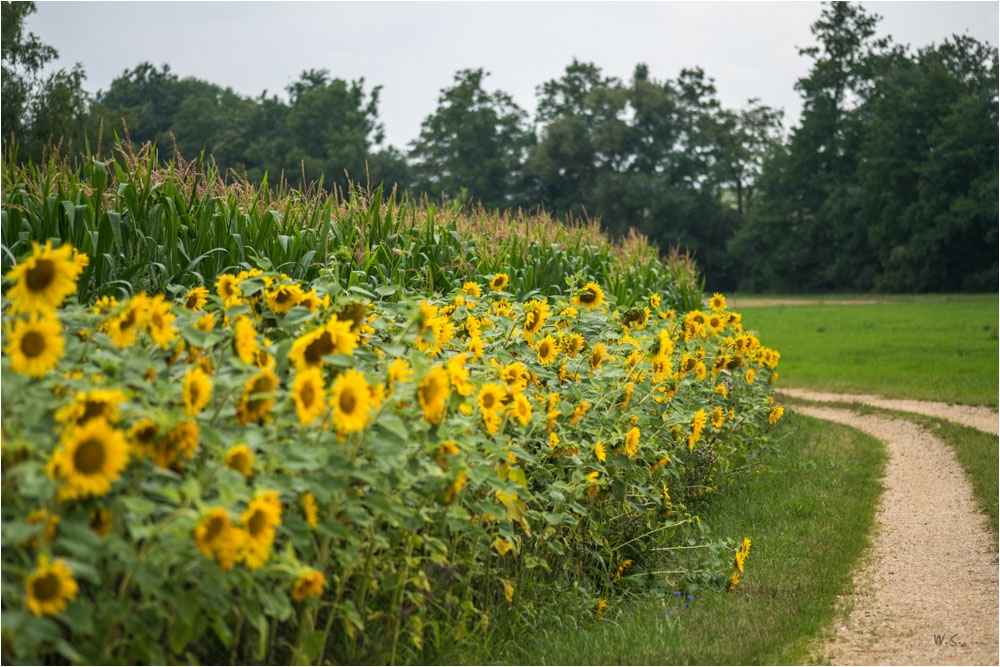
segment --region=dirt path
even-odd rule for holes
[[[889,399],[873,395],[859,394],[842,394],[810,391],[810,390],[790,388],[779,388],[775,392],[795,398],[817,402],[830,402],[863,403],[881,408],[918,413],[959,423],[988,433],[997,434],[1000,420],[997,413],[990,408],[948,404],[939,402],[898,399]]]
[[[970,485],[950,448],[909,421],[862,415],[846,410],[813,406],[793,406],[793,411],[855,427],[884,441],[889,454],[884,491],[877,513],[873,546],[862,568],[855,575],[855,592],[847,601],[852,609],[848,619],[838,621],[833,639],[816,647],[823,661],[838,665],[961,664],[998,665],[998,583],[997,544],[977,510]],[[816,548],[837,548],[834,544]]]

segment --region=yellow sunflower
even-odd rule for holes
[[[440,423],[444,415],[446,401],[450,393],[450,386],[447,371],[439,365],[432,368],[418,386],[417,393],[418,401],[423,411],[424,419],[430,423],[435,424]]]
[[[103,328],[117,347],[124,348],[133,344],[136,340],[139,329],[144,326],[150,299],[144,294],[140,293],[133,296],[128,303],[119,314],[107,321]]]
[[[479,285],[475,282],[466,282],[463,286],[463,292],[467,295],[477,297],[481,297],[481,290]]]
[[[596,343],[591,353],[589,362],[592,371],[597,371],[601,370],[603,360],[607,355],[607,349],[603,343]]]
[[[523,325],[524,334],[529,340],[540,331],[549,314],[549,307],[547,303],[536,300],[532,300],[525,306],[525,317]]]
[[[397,384],[408,382],[412,379],[413,371],[408,361],[402,358],[397,358],[390,363],[388,369],[388,390],[390,394],[394,392]]]
[[[725,416],[724,412],[721,408],[717,407],[712,410],[710,417],[713,427],[717,429],[721,427],[724,424]]]
[[[195,529],[195,542],[198,549],[208,558],[215,558],[223,570],[230,570],[237,558],[244,539],[240,531],[232,525],[229,513],[225,508],[217,507],[210,510]]]
[[[76,291],[76,281],[83,267],[73,261],[74,248],[66,243],[53,251],[51,239],[46,241],[44,248],[33,242],[33,254],[14,267],[6,276],[14,283],[7,292],[7,296],[12,302],[11,311],[15,313],[25,313],[38,311],[51,312],[61,305],[65,298]]]
[[[124,434],[110,425],[102,416],[71,429],[64,438],[64,444],[53,453],[54,468],[63,479],[64,483],[59,492],[60,499],[68,500],[93,496],[102,496],[108,493],[112,483],[118,479],[128,463],[128,447]]]
[[[315,495],[311,493],[307,493],[303,496],[302,503],[303,515],[310,528],[314,530],[318,528],[318,506],[316,500]]]
[[[199,286],[188,291],[185,300],[184,307],[189,310],[198,311],[207,303],[208,290],[203,286]]]
[[[300,303],[304,295],[302,289],[298,284],[293,283],[291,284],[282,285],[271,291],[265,291],[265,300],[268,307],[276,314],[286,314],[291,308]]]
[[[629,430],[626,436],[624,448],[625,453],[630,457],[634,457],[638,450],[638,445],[640,437],[640,430],[638,427],[634,427]]]
[[[241,552],[242,560],[248,569],[259,569],[268,560],[275,537],[275,527],[281,524],[281,505],[276,493],[268,492],[255,497],[241,517],[245,532]]]
[[[292,396],[295,403],[297,414],[301,424],[306,425],[310,424],[325,411],[325,398],[326,392],[321,368],[316,367],[308,367],[295,373],[295,378],[292,392]]]
[[[46,555],[40,555],[38,567],[27,578],[25,584],[27,592],[27,605],[30,611],[37,616],[48,615],[56,615],[65,610],[67,600],[75,599],[78,592],[78,586],[74,578],[72,569],[61,559],[51,563]]]
[[[778,406],[772,409],[769,414],[768,419],[769,423],[772,424],[776,423],[783,415],[784,411],[784,407]]]
[[[503,384],[496,383],[488,383],[480,388],[477,397],[477,403],[483,413],[495,412],[501,408],[507,396],[507,391]]]
[[[726,324],[726,319],[718,314],[714,313],[707,317],[707,326],[712,333],[717,335],[722,332]]]
[[[236,319],[234,334],[234,348],[238,356],[244,363],[251,364],[255,363],[258,346],[256,338],[256,331],[252,322],[249,317],[242,315]]]
[[[726,298],[721,294],[715,292],[710,302],[710,306],[713,311],[718,312],[724,311],[726,308]]]
[[[176,339],[177,328],[171,325],[177,316],[170,313],[171,303],[167,301],[163,295],[157,295],[148,301],[146,316],[144,322],[151,336],[161,349],[167,349],[170,343]]]
[[[244,392],[240,402],[237,407],[237,419],[240,425],[265,420],[272,408],[279,384],[277,376],[269,369],[263,369],[249,380],[244,387]]]
[[[572,302],[574,306],[592,309],[600,307],[604,302],[604,294],[598,283],[590,282],[585,285],[580,292],[575,295]]]
[[[490,288],[494,291],[501,291],[509,284],[509,276],[505,273],[499,273],[494,275],[490,282]]]
[[[325,583],[325,577],[321,572],[314,570],[310,570],[298,577],[293,586],[292,594],[292,598],[297,601],[301,601],[308,597],[317,597],[321,595],[324,589]]]
[[[352,369],[340,375],[332,386],[330,403],[333,409],[333,417],[341,432],[354,432],[362,430],[366,425],[371,408],[371,388],[363,374],[356,370]]]
[[[525,390],[530,379],[530,375],[522,362],[515,362],[503,367],[501,376],[507,387],[508,393],[512,394],[517,394]]]
[[[700,409],[692,415],[691,430],[688,440],[689,451],[693,449],[694,444],[700,440],[708,419],[704,409]]]
[[[183,399],[185,415],[191,417],[195,417],[199,415],[208,403],[211,397],[212,383],[208,376],[199,366],[190,369],[186,374],[183,386]]]
[[[253,453],[246,444],[239,444],[232,447],[227,451],[224,463],[224,467],[237,471],[245,477],[252,477],[255,458]]]
[[[226,308],[230,307],[238,302],[242,294],[242,290],[239,286],[240,280],[237,276],[230,274],[224,274],[217,277],[215,285],[218,296],[223,299]]]
[[[351,355],[358,344],[358,336],[351,332],[351,321],[343,322],[334,316],[323,326],[315,329],[301,336],[294,341],[289,353],[289,358],[296,369],[300,370],[309,366],[320,366],[323,362],[323,357],[332,354],[342,354]]]
[[[532,414],[532,407],[530,401],[522,392],[515,395],[509,407],[513,414],[522,425],[526,425],[530,422]]]
[[[539,341],[536,348],[537,360],[544,365],[548,365],[557,359],[559,352],[559,345],[551,335],[547,335]]]
[[[127,439],[130,446],[131,453],[136,456],[148,455],[152,453],[153,444],[159,431],[159,427],[156,421],[147,418],[136,422],[129,430],[127,434]]]
[[[41,377],[57,366],[64,353],[64,340],[61,334],[61,326],[55,315],[40,315],[34,312],[27,320],[15,320],[9,335],[10,341],[5,351],[11,358],[11,370],[30,377]]]

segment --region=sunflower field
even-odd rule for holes
[[[206,285],[167,284],[161,292],[80,297],[80,282],[95,260],[72,244],[48,241],[25,247],[4,277],[2,384],[2,654],[6,662],[288,664],[431,662],[446,649],[487,638],[500,622],[525,630],[546,612],[544,599],[555,599],[562,612],[601,617],[629,592],[737,588],[751,547],[745,536],[714,536],[698,515],[698,506],[770,447],[769,428],[782,415],[769,396],[780,354],[764,346],[718,293],[703,306],[682,313],[653,291],[622,306],[602,285],[576,274],[555,294],[513,292],[509,271],[494,271],[444,291],[378,290],[344,280],[337,267],[321,267],[308,280],[258,268],[226,268]]]

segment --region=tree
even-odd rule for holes
[[[491,93],[484,90],[483,83],[488,74],[481,68],[461,70],[455,74],[453,86],[441,90],[436,110],[424,119],[419,137],[411,144],[410,156],[416,187],[433,196],[456,197],[466,192],[489,208],[505,208],[525,203],[525,186],[522,165],[526,152],[533,141],[533,135],[526,126],[526,113],[516,105],[508,94],[498,90]]]

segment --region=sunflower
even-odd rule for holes
[[[255,375],[245,384],[243,395],[237,409],[237,418],[240,425],[264,420],[272,408],[279,384],[277,376],[270,369],[264,369]]]
[[[507,396],[507,391],[504,385],[497,383],[488,383],[480,388],[477,398],[477,403],[483,413],[496,412],[502,407],[503,403]]]
[[[769,423],[772,424],[776,423],[783,415],[784,411],[783,407],[777,406],[772,409],[769,414],[768,419]]]
[[[717,407],[712,410],[710,417],[713,427],[717,429],[723,425],[725,417],[724,412],[721,408]]]
[[[258,346],[256,338],[256,331],[252,322],[249,317],[243,315],[237,318],[234,331],[234,348],[238,356],[244,363],[251,364],[255,363]]]
[[[629,431],[626,436],[624,448],[625,453],[630,457],[634,457],[638,450],[638,445],[640,437],[640,429],[637,427],[632,427]]]
[[[692,415],[691,430],[688,441],[689,450],[692,450],[694,445],[701,437],[707,422],[707,416],[704,409],[700,409]]]
[[[239,286],[240,280],[237,276],[230,274],[222,274],[217,279],[215,285],[218,296],[223,299],[226,309],[238,303],[243,291]]]
[[[203,331],[210,332],[214,330],[217,320],[214,313],[205,313],[195,322],[194,327]]]
[[[527,387],[530,377],[530,375],[522,362],[515,362],[503,367],[501,376],[507,387],[508,393],[512,394],[517,394],[523,391]]]
[[[362,430],[366,425],[368,416],[372,408],[371,401],[371,387],[364,377],[358,370],[351,369],[339,376],[332,387],[330,403],[333,409],[333,416],[341,432],[354,432]]]
[[[92,306],[92,311],[96,314],[103,314],[118,307],[119,303],[117,299],[113,296],[106,295],[98,298]]]
[[[275,527],[281,523],[281,505],[276,493],[268,492],[255,497],[241,517],[245,530],[245,534],[241,552],[242,560],[248,569],[259,569],[268,560],[275,536]]]
[[[208,290],[203,286],[198,286],[189,291],[186,296],[184,306],[187,310],[200,311],[207,302]]]
[[[199,415],[210,400],[212,385],[211,380],[200,367],[196,366],[189,370],[186,374],[183,386],[183,399],[185,416],[194,417]]]
[[[303,515],[310,528],[314,530],[318,528],[318,506],[316,500],[315,495],[307,492],[303,497],[302,502]]]
[[[326,392],[321,368],[315,367],[309,367],[295,373],[295,377],[292,394],[295,404],[297,414],[301,424],[306,425],[310,424],[325,411],[325,398]]]
[[[537,300],[532,300],[525,306],[525,317],[523,327],[525,337],[530,340],[533,336],[539,332],[548,316],[548,304]]]
[[[292,598],[297,601],[301,601],[309,597],[318,597],[322,594],[325,584],[325,577],[321,572],[314,570],[309,570],[297,578],[293,586],[292,593]]]
[[[198,549],[208,558],[215,558],[223,570],[229,570],[235,562],[244,538],[240,531],[232,525],[229,513],[225,508],[217,507],[210,510],[195,529],[195,542]]]
[[[151,336],[161,349],[167,349],[170,343],[176,339],[177,328],[171,325],[177,316],[169,312],[172,305],[161,295],[155,295],[148,303],[145,324]]]
[[[27,592],[27,605],[30,611],[37,616],[48,615],[56,615],[65,610],[67,600],[75,599],[78,591],[78,586],[72,575],[73,571],[61,558],[50,564],[47,556],[43,555],[39,557],[39,567],[27,577],[25,584]]]
[[[715,292],[710,302],[710,306],[713,311],[718,312],[724,311],[726,308],[726,302],[725,297],[721,294]]]
[[[435,424],[440,423],[444,415],[445,405],[450,393],[450,386],[447,371],[439,365],[432,368],[418,386],[417,393],[418,402],[423,411],[424,419],[430,423]]]
[[[179,456],[188,461],[193,457],[200,441],[200,429],[197,423],[193,421],[187,421],[177,425],[168,432],[155,446],[153,454],[154,461],[159,467],[166,469],[176,465]]]
[[[722,332],[726,324],[726,319],[718,314],[714,313],[707,317],[707,326],[712,333],[717,335]]]
[[[34,313],[26,320],[15,320],[10,333],[10,341],[5,351],[11,358],[11,369],[18,373],[32,377],[41,377],[57,366],[64,352],[64,340],[60,332],[62,327],[54,314],[49,315]]]
[[[522,425],[526,425],[530,422],[532,414],[532,407],[530,402],[526,396],[522,393],[517,393],[509,407],[509,408],[514,415]]]
[[[752,369],[748,369],[745,374],[745,379],[748,384],[753,384],[755,379],[755,371]]]
[[[466,346],[466,350],[470,355],[470,361],[474,361],[483,357],[484,353],[484,345],[483,340],[479,337],[470,337]]]
[[[11,311],[15,313],[25,313],[38,311],[51,312],[61,305],[65,298],[76,291],[76,281],[83,267],[73,261],[74,248],[66,243],[53,251],[51,239],[46,241],[44,248],[33,242],[33,254],[14,267],[5,277],[15,282],[7,292],[7,296],[12,302]]]
[[[548,335],[539,341],[536,348],[537,358],[540,363],[547,365],[555,361],[559,353],[559,347],[552,335]]]
[[[305,307],[311,312],[317,311],[321,306],[328,305],[328,297],[321,299],[318,295],[316,290],[313,289],[308,292],[304,293],[298,303],[298,305]]]
[[[597,371],[601,370],[603,360],[607,355],[607,350],[604,344],[600,343],[596,343],[591,353],[589,362],[592,370]]]
[[[397,384],[408,382],[412,379],[413,371],[408,361],[402,358],[397,358],[390,363],[388,369],[388,390],[390,394],[394,392]]]
[[[323,364],[323,357],[332,354],[342,354],[351,355],[358,344],[358,336],[351,332],[351,321],[343,322],[334,316],[323,326],[315,329],[297,338],[293,344],[289,353],[289,358],[297,370],[310,366],[317,366]]]
[[[631,310],[626,313],[622,320],[623,325],[630,328],[641,329],[647,325],[651,313],[649,307],[643,307]]]
[[[272,312],[282,315],[288,312],[291,308],[300,303],[304,295],[302,289],[298,284],[293,283],[280,286],[272,291],[265,291],[265,302]]]
[[[253,453],[246,444],[239,444],[232,447],[227,451],[224,463],[225,467],[240,473],[245,477],[252,477],[255,457]]]
[[[147,454],[151,454],[154,441],[159,431],[159,427],[156,421],[147,418],[136,422],[129,430],[127,434],[127,440],[130,446],[131,453],[136,456],[141,456]]]
[[[499,273],[494,275],[490,282],[490,288],[494,291],[501,291],[509,284],[509,276],[505,273]]]
[[[481,290],[479,285],[475,282],[466,282],[463,286],[463,291],[467,296],[481,297]]]
[[[144,326],[150,299],[145,294],[140,293],[133,296],[128,303],[118,315],[107,321],[103,328],[117,347],[124,348],[133,344],[136,340],[139,328]]]
[[[53,453],[54,468],[65,482],[59,493],[61,499],[73,499],[107,494],[113,482],[118,479],[128,462],[128,447],[123,433],[110,425],[106,419],[100,416],[72,429],[64,437],[64,445]]]
[[[572,302],[574,306],[592,309],[600,307],[604,302],[604,294],[598,283],[590,282],[585,285],[580,292],[575,295]]]

